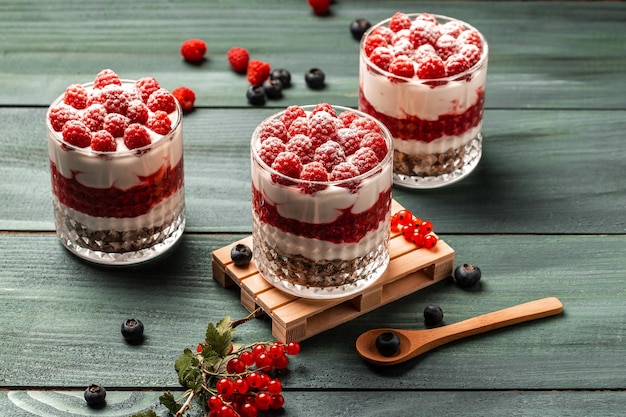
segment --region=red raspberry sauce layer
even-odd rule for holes
[[[72,178],[67,178],[58,173],[56,165],[51,162],[52,184],[53,192],[61,202],[68,207],[94,217],[132,218],[148,213],[152,208],[181,188],[183,184],[183,163],[182,159],[177,165],[169,168],[164,165],[155,173],[146,177],[139,177],[142,183],[129,189],[124,190],[114,187],[104,189],[88,187],[79,183],[75,178],[78,173],[73,173]]]
[[[428,143],[443,136],[459,136],[468,130],[478,125],[483,118],[484,98],[485,93],[482,87],[477,92],[478,96],[477,101],[463,113],[459,114],[448,114],[440,115],[437,120],[423,120],[415,116],[407,115],[406,118],[399,119],[377,112],[375,108],[367,100],[361,88],[359,94],[359,109],[364,112],[367,113],[381,121],[390,131],[394,138],[409,140],[417,140]]]
[[[353,214],[350,208],[344,209],[339,217],[331,223],[313,224],[283,217],[279,214],[275,205],[271,205],[254,186],[252,196],[253,209],[260,222],[268,224],[284,232],[311,239],[316,239],[336,243],[358,243],[369,231],[376,230],[385,219],[390,210],[391,198],[391,188],[380,193],[378,199],[374,205],[364,212]]]

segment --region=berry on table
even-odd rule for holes
[[[248,65],[247,72],[247,78],[248,82],[252,85],[262,85],[265,80],[269,77],[271,70],[270,65],[266,62],[258,60],[251,60]]]
[[[423,313],[425,326],[430,328],[435,327],[441,326],[443,323],[443,315],[444,317],[443,311],[440,306],[434,304],[430,304],[425,307]]]
[[[246,97],[250,105],[261,106],[265,105],[266,101],[266,96],[264,88],[260,85],[250,85],[246,92]]]
[[[270,79],[274,80],[274,79],[278,80],[282,83],[282,87],[285,88],[289,88],[291,85],[291,73],[287,70],[283,68],[278,68],[280,69],[275,69],[271,71],[270,75]]]
[[[227,51],[227,59],[233,71],[240,73],[245,73],[247,69],[249,62],[250,56],[248,51],[245,47],[234,46]]]
[[[244,244],[236,244],[231,250],[230,254],[231,258],[235,265],[240,267],[244,267],[248,265],[252,258],[252,249],[248,246]]]
[[[102,408],[106,405],[106,392],[105,388],[99,385],[95,384],[90,384],[84,392],[84,398],[88,406],[95,409]]]
[[[182,56],[187,62],[194,63],[198,63],[203,60],[207,50],[207,46],[205,41],[201,39],[194,38],[186,40],[182,43],[180,48],[180,52]]]
[[[309,5],[312,9],[313,13],[319,16],[323,16],[328,14],[330,9],[331,0],[307,0],[307,1]]]
[[[308,87],[317,90],[325,88],[325,76],[324,72],[320,69],[316,68],[312,68],[307,72],[305,74],[305,81]]]
[[[121,331],[122,335],[127,342],[131,344],[138,344],[143,341],[144,327],[143,323],[139,319],[129,318],[124,321],[121,326]]]
[[[282,82],[278,79],[267,78],[262,85],[264,91],[267,98],[272,99],[279,99],[282,97],[282,93],[283,87]]]
[[[400,339],[396,333],[390,331],[381,333],[375,340],[375,344],[378,351],[381,355],[388,357],[394,356],[400,349]]]
[[[182,110],[186,112],[192,110],[194,106],[196,97],[195,92],[190,88],[185,86],[181,86],[176,88],[172,91],[172,94],[180,104]]]
[[[462,288],[467,288],[471,287],[475,285],[480,281],[481,277],[481,272],[480,268],[472,264],[466,263],[457,267],[454,272],[454,279],[458,286]]]
[[[360,40],[365,32],[371,27],[371,23],[367,19],[361,18],[357,18],[351,22],[349,28],[352,35],[356,40]]]

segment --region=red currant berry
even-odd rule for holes
[[[223,401],[222,400],[219,396],[214,395],[210,397],[209,398],[207,402],[209,409],[213,410],[217,410],[223,405]]]
[[[420,232],[425,235],[426,235],[432,232],[433,230],[433,226],[431,222],[426,220],[423,220],[419,225]]]
[[[261,375],[259,372],[252,372],[246,376],[246,380],[250,388],[260,388],[263,382]]]
[[[271,408],[274,409],[279,409],[283,407],[285,401],[283,396],[279,394],[272,396],[272,404]]]
[[[256,360],[256,358],[261,354],[265,353],[267,349],[265,345],[262,344],[258,344],[253,347],[252,352],[254,356],[255,362]]]
[[[286,347],[286,350],[287,354],[294,356],[298,354],[300,351],[300,344],[297,342],[289,342]]]
[[[234,393],[234,388],[235,390],[234,384],[232,380],[228,378],[222,378],[216,382],[216,389],[220,395],[224,398],[226,398],[230,396]]]
[[[273,360],[272,364],[274,368],[279,370],[287,368],[289,361],[288,357],[284,354],[283,355],[276,358],[273,358]]]
[[[267,386],[267,390],[269,393],[274,395],[279,394],[282,392],[282,383],[277,379],[274,379],[270,380]]]
[[[416,245],[419,248],[423,247],[425,243],[425,236],[418,231],[420,230],[416,230],[412,238],[412,243]]]
[[[428,248],[429,249],[433,249],[437,244],[438,238],[433,235],[428,235],[424,237],[424,247]]]
[[[235,410],[229,405],[222,405],[222,407],[218,409],[217,413],[217,417],[235,417],[236,415]]]
[[[254,354],[250,351],[243,351],[240,355],[239,359],[244,363],[246,367],[254,365],[255,361]]]
[[[256,397],[255,401],[256,405],[259,410],[268,410],[271,408],[273,400],[272,395],[267,392],[260,392]]]
[[[401,230],[404,238],[408,241],[411,241],[414,234],[415,229],[414,226],[404,225]]]
[[[406,225],[411,224],[412,222],[413,216],[411,212],[408,210],[404,209],[399,211],[395,214],[398,216],[398,220],[399,224]]]
[[[390,225],[392,233],[396,233],[400,230],[398,228],[399,222],[398,218],[394,215],[395,216],[392,216]]]
[[[245,394],[248,392],[249,388],[248,384],[245,379],[241,378],[239,378],[234,381],[234,391],[239,394]]]
[[[198,345],[196,349],[197,353],[202,353],[203,349],[203,344],[198,344]]]
[[[240,416],[243,417],[257,417],[258,415],[258,410],[254,404],[249,403],[246,403],[242,404],[238,411]]]
[[[246,364],[239,358],[233,358],[228,361],[227,366],[227,372],[230,374],[240,374],[244,372],[246,368]]]
[[[256,357],[256,367],[261,370],[270,370],[273,364],[273,359],[269,354],[265,353],[262,353]]]
[[[273,358],[274,359],[281,357],[279,356],[284,356],[285,352],[283,346],[281,345],[274,344],[269,347],[268,352],[269,356]]]
[[[271,379],[268,374],[261,373],[261,385],[259,388],[262,390],[264,390],[267,386],[269,382]]]

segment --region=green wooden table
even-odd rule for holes
[[[0,378],[0,416],[128,415],[156,406],[163,390],[180,390],[172,364],[181,352],[203,338],[207,323],[225,316],[245,317],[237,288],[224,289],[212,279],[211,252],[251,233],[249,159],[248,144],[252,130],[263,118],[291,104],[332,103],[356,108],[358,88],[358,44],[349,34],[348,24],[358,16],[376,22],[398,11],[423,11],[457,17],[478,27],[490,42],[483,158],[475,173],[460,183],[430,192],[394,188],[394,199],[435,223],[438,232],[456,251],[456,263],[473,262],[484,270],[481,288],[465,292],[448,279],[304,341],[284,379],[286,408],[275,415],[302,416],[462,415],[467,416],[623,416],[626,405],[626,185],[626,2],[486,2],[336,1],[329,17],[315,17],[304,0],[271,0],[87,2],[80,0],[0,1],[0,6]],[[170,257],[141,267],[122,269],[97,268],[76,259],[60,245],[54,233],[44,120],[47,105],[71,83],[88,81],[102,68],[111,68],[127,79],[152,74],[169,90],[184,84],[197,91],[196,110],[184,117],[187,224],[184,240]],[[443,306],[446,324],[549,295],[562,299],[564,314],[455,342],[400,366],[380,369],[369,365],[356,354],[354,342],[361,333],[375,327],[424,328],[420,313],[428,302]],[[245,100],[246,79],[230,70],[224,53],[233,45],[246,46],[254,57],[291,70],[295,85],[265,107],[250,107]],[[184,63],[177,51],[183,39],[201,37],[208,42],[208,60],[198,67]],[[131,316],[143,319],[148,339],[140,346],[125,345],[118,330],[122,321]],[[271,322],[258,318],[238,328],[238,341],[271,340]],[[106,409],[90,410],[82,398],[83,389],[93,382],[108,388]],[[328,87],[320,92],[306,88],[302,75],[312,66],[325,70]]]

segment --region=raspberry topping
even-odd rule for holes
[[[181,54],[186,61],[193,63],[198,63],[203,60],[207,50],[206,42],[201,39],[188,39],[181,44],[180,51]]]
[[[141,99],[145,102],[147,102],[151,94],[156,91],[160,88],[158,81],[153,77],[147,76],[149,77],[143,77],[135,81],[135,86],[141,96]]]
[[[307,164],[313,161],[313,157],[315,152],[311,138],[306,135],[302,134],[295,134],[289,141],[286,146],[286,150],[295,153],[301,160],[302,164]]]
[[[82,85],[78,84],[72,84],[66,88],[64,98],[64,103],[69,105],[77,109],[83,109],[87,107],[88,94],[86,90]]]
[[[404,29],[409,29],[411,26],[411,19],[405,14],[400,12],[396,12],[391,18],[389,24],[389,28],[394,32],[398,32]]]
[[[369,57],[372,63],[384,70],[387,71],[389,70],[389,67],[393,60],[394,56],[393,52],[389,47],[383,46],[379,46],[374,49]]]
[[[289,127],[288,132],[289,136],[292,137],[299,134],[305,135],[309,135],[309,122],[307,116],[303,117],[300,117],[294,120]]]
[[[91,133],[85,124],[78,120],[69,120],[63,125],[62,132],[63,140],[68,143],[80,148],[84,148],[90,146],[91,142]]]
[[[300,179],[303,180],[317,182],[328,182],[328,174],[323,165],[318,162],[312,162],[304,165],[300,174]],[[299,187],[302,191],[308,194],[312,194],[318,191],[325,189],[328,185],[308,182],[300,182]]]
[[[357,176],[360,175],[358,168],[351,163],[347,162],[343,162],[334,167],[329,177],[329,181],[344,181]],[[358,185],[357,181],[349,181],[340,185],[348,188],[352,191],[356,191]]]
[[[260,159],[264,162],[270,167],[274,161],[279,154],[287,150],[287,148],[283,142],[279,139],[275,137],[269,137],[264,140],[261,144],[258,152]]]
[[[266,62],[258,60],[251,60],[248,65],[247,70],[247,78],[248,82],[252,85],[262,85],[265,80],[269,77],[271,70],[270,65]]]
[[[171,121],[167,113],[158,109],[154,114],[150,116],[145,126],[157,133],[162,135],[166,135],[171,129]]]
[[[481,56],[481,52],[479,48],[472,44],[467,44],[462,46],[460,50],[460,54],[464,56],[467,60],[470,66],[471,67],[475,65],[479,61]]]
[[[355,153],[351,163],[358,168],[360,174],[363,174],[371,170],[376,167],[379,162],[379,159],[376,154],[372,149],[368,147],[358,149]]]
[[[470,65],[468,60],[463,55],[459,54],[454,54],[447,58],[445,62],[446,73],[450,76],[459,74],[466,71],[470,69]]]
[[[125,130],[123,134],[124,143],[128,149],[135,149],[149,145],[151,143],[151,139],[149,134],[146,128],[142,125],[135,123],[128,126]]]
[[[293,152],[286,151],[280,153],[270,167],[275,171],[283,175],[283,177],[273,173],[272,177],[273,181],[279,184],[290,185],[293,183],[287,178],[298,179],[302,170],[302,163],[299,157]]]
[[[289,129],[293,121],[301,117],[307,118],[305,110],[301,107],[296,105],[288,106],[282,115],[281,115],[280,119],[283,123],[287,129]]]
[[[311,112],[311,117],[317,113],[321,112],[325,112],[329,114],[332,118],[336,118],[338,116],[337,115],[336,111],[332,105],[326,102],[321,103],[317,104]]]
[[[387,41],[383,35],[373,34],[365,39],[364,48],[365,54],[369,57],[376,48],[381,46],[385,47],[389,45]]]
[[[392,74],[402,77],[407,78],[412,78],[415,74],[415,70],[413,61],[403,56],[400,56],[393,61],[390,65],[388,69]],[[392,79],[393,82],[397,79]]]
[[[309,123],[310,131],[310,136],[313,142],[313,145],[315,149],[327,141],[330,140],[337,141],[337,125],[334,118],[331,115],[324,111],[321,111],[311,116]]]
[[[338,118],[341,122],[343,126],[343,127],[347,128],[351,125],[354,120],[360,117],[356,112],[347,110],[347,111],[342,112],[338,117]]]
[[[450,56],[458,52],[459,50],[459,46],[456,39],[450,35],[441,35],[437,40],[435,45],[435,49],[437,53],[444,61]]]
[[[166,89],[160,88],[152,93],[147,101],[147,105],[149,109],[153,112],[160,110],[165,112],[169,114],[176,110],[176,100],[174,96]]]
[[[105,116],[103,124],[103,129],[110,133],[113,137],[122,137],[126,128],[128,127],[129,123],[128,118],[124,116],[117,113],[110,113]]]
[[[460,45],[470,44],[475,46],[481,50],[482,48],[482,42],[480,34],[475,30],[471,29],[467,29],[460,33],[457,38]]]
[[[279,139],[285,143],[289,141],[289,136],[284,124],[278,119],[268,119],[263,122],[260,127],[259,134],[260,141],[263,142],[267,138],[271,137],[275,137]]]
[[[93,133],[91,140],[91,147],[94,151],[101,152],[115,152],[117,148],[117,143],[114,138],[110,133],[105,130],[100,130]]]
[[[59,105],[50,109],[49,118],[51,125],[54,130],[58,132],[62,131],[63,127],[65,123],[71,120],[78,120],[80,117],[78,112],[74,108],[64,104]]]
[[[126,114],[131,123],[137,123],[144,124],[148,121],[149,115],[149,110],[146,104],[140,99],[136,99],[129,102]]]
[[[102,103],[105,109],[109,113],[118,113],[125,116],[128,106],[128,100],[121,86],[110,85],[105,87],[102,91],[101,96]]]
[[[337,141],[342,147],[346,156],[352,155],[354,153],[359,149],[361,140],[362,139],[357,130],[353,128],[342,128],[338,130],[338,136]]]
[[[248,65],[250,56],[248,50],[245,48],[236,46],[229,49],[227,53],[227,59],[231,67],[235,72],[242,73],[246,72]]]
[[[115,72],[110,69],[104,69],[98,73],[95,78],[92,86],[96,89],[101,89],[108,85],[116,85],[121,86],[121,81],[119,77]]]
[[[420,79],[434,79],[441,78],[446,76],[445,65],[441,58],[434,56],[427,59],[422,60],[418,65],[417,74]]]
[[[176,88],[172,92],[172,94],[176,99],[179,103],[183,111],[189,111],[193,109],[195,102],[196,97],[195,92],[191,89],[185,86],[181,86]]]
[[[325,169],[329,172],[331,172],[335,166],[341,163],[346,161],[346,157],[344,152],[341,146],[336,142],[331,140],[324,143],[315,150],[314,157],[314,161],[322,163]]]
[[[384,159],[388,152],[387,144],[383,136],[379,133],[375,132],[372,132],[365,135],[360,144],[361,148],[367,147],[373,150],[380,161]]]
[[[94,104],[89,106],[82,115],[80,119],[89,129],[93,132],[103,129],[103,123],[107,113],[104,107],[100,104]]]

